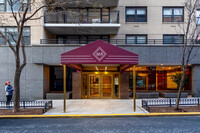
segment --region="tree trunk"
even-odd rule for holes
[[[175,109],[178,110],[179,108],[179,103],[181,96],[181,92],[183,88],[185,77],[185,75],[187,68],[183,67],[183,72],[179,86],[177,98],[176,105]]]
[[[13,112],[19,112],[20,110],[20,80],[21,70],[20,72],[19,68],[16,68],[15,72],[14,81],[14,105]]]
[[[20,63],[20,59],[19,55],[16,55],[16,65],[14,79],[14,103],[13,112],[19,112],[20,110],[20,78],[21,74]]]

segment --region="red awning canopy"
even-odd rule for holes
[[[62,54],[61,55],[61,64],[68,64],[66,65],[73,64],[121,64],[134,65],[138,64],[138,55],[131,52],[123,49],[101,40],[97,40],[97,41],[90,43],[75,49]]]

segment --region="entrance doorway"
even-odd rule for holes
[[[119,75],[118,73],[114,73],[104,74],[103,72],[101,73],[96,74],[92,73],[83,73],[82,76],[83,83],[82,84],[82,98],[118,98],[119,96]]]
[[[112,96],[113,86],[112,75],[98,75],[90,74],[89,77],[89,97],[92,98],[111,98]]]

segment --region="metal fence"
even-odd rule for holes
[[[137,44],[141,45],[139,44],[178,44],[176,45],[181,44],[183,44],[183,41],[178,40],[175,42],[181,42],[179,43],[166,43],[166,40],[160,39],[146,39],[148,40],[141,39],[136,41],[133,39],[101,39],[109,43],[113,44],[124,45],[122,44],[128,45]],[[65,45],[70,44],[87,44],[94,41],[99,40],[97,39],[41,39],[40,42],[40,44],[67,44]],[[197,41],[193,40],[194,42],[192,43],[196,44],[200,44],[200,41]],[[189,41],[188,43],[190,43]]]
[[[176,104],[177,99],[175,98],[171,98],[173,99],[154,99],[142,100],[142,107],[146,109],[148,111],[149,111],[149,107],[159,107],[157,106],[170,107],[175,106]],[[189,105],[199,106],[200,104],[200,99],[198,98],[181,98],[179,102],[179,104],[180,106]]]
[[[25,109],[26,108],[37,108],[35,107],[39,108],[43,108],[43,113],[47,112],[47,110],[53,107],[52,100],[37,100],[35,101],[21,101],[20,103],[20,107]],[[6,108],[6,101],[0,101],[0,108]],[[10,102],[10,107],[12,108],[14,106],[14,102]]]

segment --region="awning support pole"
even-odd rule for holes
[[[64,63],[63,68],[63,73],[64,74],[63,77],[64,75],[63,80],[64,86],[63,84],[64,96],[64,113],[66,113],[66,65]]]
[[[135,109],[133,109],[135,113],[136,109],[136,75],[135,70],[136,66],[134,64],[133,67],[133,107]]]

